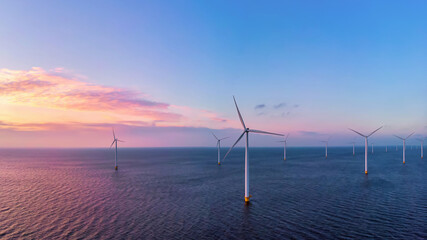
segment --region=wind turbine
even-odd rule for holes
[[[325,141],[320,141],[324,143],[325,143],[325,158],[329,157],[328,156],[328,150],[327,152],[328,148],[328,142],[330,138],[330,137]]]
[[[371,145],[372,155],[374,152],[374,147],[372,142]]]
[[[116,139],[115,133],[113,128],[113,141],[111,145],[110,146],[110,150],[114,143],[115,145],[115,170],[118,170],[117,159],[117,142],[125,142],[121,140],[120,141],[117,137]]]
[[[386,146],[386,149],[385,149],[387,153],[387,144]]]
[[[249,193],[249,133],[257,133],[274,135],[279,136],[285,136],[282,134],[280,134],[268,132],[257,130],[246,128],[245,124],[241,115],[235,99],[233,95],[233,98],[239,118],[244,130],[243,132],[237,140],[230,148],[226,154],[223,159],[224,160],[237,143],[241,140],[241,138],[245,135],[246,140],[245,147],[245,198],[245,202],[249,204],[250,197],[252,197]]]
[[[283,139],[285,140],[279,141],[277,142],[283,142],[284,144],[284,160],[286,160],[286,147],[287,139],[289,135],[288,133],[285,138]]]
[[[361,134],[361,133],[349,128],[349,130],[353,131],[354,132],[365,138],[365,174],[368,174],[367,168],[367,164],[368,148],[368,137],[369,137],[382,128],[382,126],[379,128],[367,135]]]
[[[227,137],[219,139],[215,134],[211,132],[211,133],[217,141],[218,155],[218,165],[220,165],[220,142],[225,139],[230,138],[228,137]]]
[[[402,140],[403,140],[403,164],[405,164],[405,150],[406,146],[405,143],[408,138],[414,134],[414,132],[412,133],[405,138],[400,137],[396,135],[393,135],[396,137]]]
[[[418,138],[418,139],[421,143],[421,159],[423,159],[423,146],[424,138]]]
[[[353,146],[353,157],[355,154],[355,142],[352,142]]]

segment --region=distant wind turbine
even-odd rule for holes
[[[283,142],[284,144],[284,160],[286,160],[286,145],[289,134],[287,134],[285,138],[283,139],[285,140],[279,141],[277,142]]]
[[[368,174],[367,165],[368,148],[368,137],[369,137],[382,128],[382,126],[379,128],[367,135],[361,134],[361,133],[349,128],[349,130],[350,130],[356,133],[365,138],[365,174]]]
[[[372,155],[374,152],[374,150],[373,143],[371,143],[372,149],[371,147],[372,151]]]
[[[328,143],[330,139],[330,137],[325,141],[320,141],[324,143],[325,143],[325,158],[329,157],[328,156]]]
[[[353,142],[353,157],[355,154],[355,142]]]
[[[115,133],[113,128],[113,141],[111,145],[110,146],[110,150],[111,148],[115,143],[115,170],[118,170],[117,159],[117,142],[125,142],[121,140],[120,141],[117,137],[116,139]]]
[[[419,142],[420,140],[421,146],[421,159],[423,159],[423,146],[424,138],[418,138]]]
[[[399,137],[401,136],[393,135],[396,137],[402,140],[403,140],[403,164],[405,164],[405,151],[406,147],[405,143],[408,138],[414,134],[414,132],[412,133],[405,138]]]
[[[218,157],[218,165],[220,165],[220,142],[225,139],[230,138],[228,137],[223,138],[219,139],[212,131],[211,133],[217,141]]]
[[[387,144],[386,146],[386,149],[385,149],[387,153]]]
[[[257,130],[246,128],[245,124],[241,115],[235,99],[233,95],[233,98],[235,105],[239,118],[244,130],[243,132],[237,140],[230,148],[226,154],[223,159],[224,160],[237,143],[241,140],[241,138],[245,135],[246,140],[245,147],[245,198],[245,202],[248,203],[250,199],[251,195],[249,193],[249,133],[257,133],[274,135],[279,136],[285,136],[282,134],[280,134],[268,132]]]
[[[355,142],[351,142],[353,147],[353,157],[355,154]]]

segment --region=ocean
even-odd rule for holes
[[[364,175],[364,147],[356,147],[356,156],[352,156],[352,147],[328,147],[328,159],[324,159],[324,147],[303,148],[291,147],[287,149],[287,161],[283,160],[283,148],[250,148],[250,192],[253,196],[249,205],[244,204],[244,148],[236,148],[218,167],[216,148],[118,148],[118,171],[114,171],[114,150],[106,149],[0,149],[0,239],[7,239],[427,239],[427,158],[420,159],[420,149],[406,147],[406,164],[402,164],[402,147],[397,151],[391,146],[386,153],[384,147],[375,147],[375,152],[368,154],[368,175]],[[222,157],[228,149],[222,148]]]

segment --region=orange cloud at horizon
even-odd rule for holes
[[[0,106],[2,110],[0,114],[0,129],[7,129],[15,131],[51,131],[78,128],[110,128],[115,124],[134,126],[165,126],[222,128],[227,127],[228,121],[217,114],[206,110],[195,109],[187,106],[172,105],[147,99],[145,95],[140,92],[121,88],[90,84],[75,75],[67,73],[64,69],[59,68],[48,71],[34,67],[29,70],[20,70],[0,69]]]

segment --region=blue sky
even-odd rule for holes
[[[3,1],[0,10],[0,68],[14,70],[26,70],[37,67],[47,70],[60,68],[85,82],[93,84],[135,90],[154,101],[210,111],[227,120],[225,124],[213,128],[220,129],[239,128],[231,95],[236,97],[247,124],[256,128],[274,131],[291,132],[298,138],[296,145],[317,145],[319,139],[329,135],[337,135],[346,140],[355,137],[345,128],[352,127],[368,132],[382,125],[386,125],[381,142],[394,142],[391,133],[427,133],[427,115],[427,2],[421,1],[249,1],[135,1]],[[194,141],[188,140],[188,145],[210,145],[199,136]],[[305,137],[302,131],[313,132],[317,137]],[[207,129],[212,125],[207,122],[196,126]],[[258,145],[267,145],[265,138]],[[177,127],[190,124],[176,123]],[[171,141],[164,146],[175,146]],[[186,136],[191,139],[193,130]],[[256,109],[257,104],[266,106]]]

